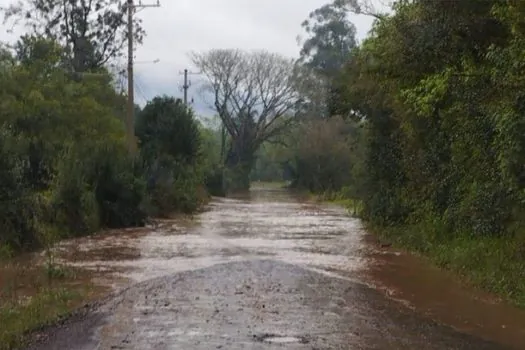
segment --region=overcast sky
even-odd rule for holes
[[[143,26],[147,33],[143,45],[138,48],[136,54],[136,94],[137,102],[144,103],[144,99],[151,99],[154,95],[165,94],[181,97],[182,76],[178,74],[186,68],[192,71],[196,71],[188,57],[189,51],[202,51],[217,48],[264,49],[291,57],[298,57],[299,47],[296,40],[298,35],[303,34],[300,24],[315,9],[329,2],[328,0],[160,0],[161,8],[146,8],[135,14],[143,20]],[[356,25],[359,40],[363,39],[371,28],[372,18],[352,15],[350,20]],[[195,86],[190,89],[189,96],[195,98],[197,111],[201,114],[210,114],[199,100],[199,93]],[[0,30],[0,40],[14,41],[20,33],[8,34],[4,30]],[[12,0],[0,0],[0,7],[9,4]],[[154,3],[157,0],[141,0],[143,4]],[[199,76],[192,76],[191,79],[196,86]],[[158,59],[158,63],[151,62]]]

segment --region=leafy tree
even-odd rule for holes
[[[165,96],[155,98],[149,101],[137,117],[136,130],[136,134],[139,140],[142,152],[144,157],[149,160],[154,160],[158,158],[162,155],[168,155],[174,159],[184,164],[195,164],[200,147],[200,137],[199,128],[192,111],[185,106],[181,101],[171,97]]]
[[[75,72],[84,72],[102,68],[108,61],[121,55],[123,46],[127,37],[127,30],[126,3],[119,0],[96,0],[92,1],[82,0],[21,0],[5,9],[5,22],[13,20],[16,25],[21,22],[29,28],[31,34],[44,37],[58,42],[64,48],[68,66]],[[139,23],[136,19],[134,37],[139,42],[143,39],[144,32]]]
[[[115,113],[115,103],[119,98],[112,86],[110,76],[101,74],[95,79],[72,80],[61,64],[62,51],[60,46],[52,40],[27,36],[16,45],[16,57],[5,56],[0,64],[3,68],[0,72],[3,84],[0,90],[0,130],[2,149],[2,161],[5,167],[3,175],[5,185],[15,180],[16,186],[9,185],[1,195],[4,207],[0,209],[4,222],[0,242],[20,249],[38,245],[51,227],[64,234],[88,234],[101,227],[117,227],[142,224],[144,220],[141,204],[144,191],[141,181],[141,174],[135,171],[125,151],[124,124]]]
[[[344,9],[329,4],[321,7],[310,13],[309,18],[302,23],[302,26],[310,37],[303,42],[300,54],[300,62],[314,69],[325,76],[332,77],[341,69],[348,59],[351,51],[356,45],[356,27],[348,20],[347,13]]]
[[[320,95],[319,85],[324,86],[324,91],[321,95],[325,99],[324,103],[325,107],[319,111],[318,117],[339,114],[341,109],[339,106],[340,94],[338,90],[338,85],[334,83],[339,75],[338,73],[350,58],[350,54],[357,44],[355,39],[356,31],[355,26],[349,21],[346,9],[340,6],[336,6],[333,4],[327,4],[310,13],[309,18],[302,23],[302,25],[309,37],[303,42],[300,54],[299,62],[304,65],[312,69],[317,73],[319,81],[315,87],[310,87],[310,92]]]
[[[198,124],[190,110],[179,100],[164,96],[155,98],[146,105],[137,117],[136,132],[139,142],[147,180],[147,186],[151,207],[151,213],[155,215],[168,216],[177,210],[188,211],[194,211],[199,203],[198,188],[204,181],[199,162],[201,157],[201,136]]]

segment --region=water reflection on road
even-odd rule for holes
[[[366,233],[360,221],[349,217],[344,209],[333,205],[322,205],[302,201],[290,193],[280,189],[254,188],[248,197],[233,199],[216,199],[201,213],[195,216],[194,220],[180,219],[160,221],[150,228],[107,233],[95,237],[72,240],[62,243],[58,248],[60,258],[70,264],[94,271],[95,282],[118,289],[134,283],[231,262],[275,261],[322,273],[328,277],[359,284],[366,288],[378,289],[419,313],[446,323],[471,334],[518,348],[525,348],[525,313],[508,306],[492,302],[489,296],[463,288],[449,275],[433,268],[419,259],[390,250],[383,251],[367,242]]]
[[[71,264],[101,272],[108,271],[121,278],[137,282],[178,272],[208,267],[221,263],[251,259],[268,258],[299,265],[329,273],[335,271],[345,272],[362,271],[366,265],[365,256],[364,231],[359,220],[349,218],[344,209],[336,206],[324,206],[296,201],[291,195],[281,190],[271,191],[262,188],[258,197],[256,188],[252,193],[252,199],[217,199],[192,221],[186,220],[164,221],[147,230],[132,230],[118,234],[112,233],[96,237],[68,241],[60,245],[61,258]]]

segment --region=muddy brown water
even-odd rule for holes
[[[122,291],[116,298],[93,312],[93,317],[75,321],[66,331],[57,330],[48,343],[33,347],[39,349],[268,349],[278,348],[297,349],[501,349],[506,348],[525,349],[525,312],[498,301],[489,295],[465,287],[449,274],[434,268],[421,259],[389,249],[382,249],[370,243],[360,221],[350,217],[341,207],[306,202],[289,192],[276,188],[256,187],[245,197],[213,200],[203,213],[196,215],[193,220],[164,220],[147,229],[129,230],[62,242],[57,248],[58,257],[66,263],[91,272],[94,283]]]

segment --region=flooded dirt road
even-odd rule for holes
[[[285,190],[254,188],[248,198],[216,200],[193,220],[179,220],[160,222],[156,227],[65,242],[58,248],[60,257],[70,264],[94,271],[95,283],[111,286],[117,291],[114,296],[99,304],[87,313],[51,331],[46,344],[34,345],[32,349],[235,349],[491,349],[519,348],[525,317],[520,311],[510,308],[491,323],[463,329],[452,321],[450,327],[433,321],[432,305],[427,302],[425,313],[413,308],[408,297],[401,302],[390,297],[388,291],[395,290],[387,278],[383,284],[375,271],[381,268],[381,263],[400,255],[390,251],[380,251],[366,243],[365,233],[358,219],[349,218],[341,207],[301,202]],[[482,309],[486,302],[467,293],[458,297],[470,300]],[[469,320],[468,311],[458,307],[446,314],[455,314]],[[506,322],[503,333],[494,331],[491,327],[500,327],[499,321]],[[397,291],[396,296],[405,296],[402,291],[417,292],[407,287]],[[457,300],[449,307],[457,307]]]

